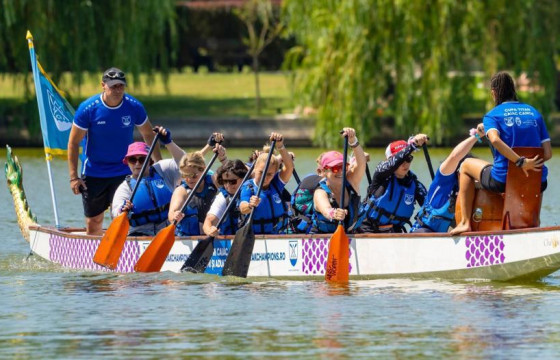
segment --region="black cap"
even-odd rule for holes
[[[106,85],[110,87],[119,84],[127,85],[125,75],[123,71],[117,68],[113,67],[111,67],[104,72],[102,78],[102,82],[106,84]]]

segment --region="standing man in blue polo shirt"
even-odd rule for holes
[[[71,190],[77,195],[81,193],[86,221],[86,230],[88,235],[102,235],[104,211],[110,206],[115,190],[130,172],[129,168],[122,161],[133,138],[134,127],[137,127],[146,143],[151,144],[155,135],[143,105],[136,99],[125,92],[126,80],[124,72],[119,69],[112,67],[103,73],[101,85],[104,92],[95,95],[81,103],[75,114],[68,145],[68,160]],[[82,168],[78,171],[79,144],[85,138]],[[158,147],[154,151],[153,155],[154,161],[160,161],[161,155]]]

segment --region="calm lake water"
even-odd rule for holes
[[[396,280],[352,281],[345,287],[330,286],[320,281],[232,281],[209,275],[163,273],[118,275],[104,273],[68,271],[28,255],[29,249],[18,229],[11,197],[5,186],[0,186],[0,220],[2,227],[0,254],[0,358],[69,359],[114,358],[306,358],[426,358],[499,359],[526,358],[554,359],[560,354],[560,273],[551,274],[540,282],[507,284],[488,282],[463,282]],[[24,183],[31,208],[42,224],[54,224],[46,168],[41,150],[13,149],[24,167]],[[81,200],[69,191],[66,161],[56,160],[52,164],[61,223],[65,226],[83,226]],[[549,162],[550,176],[542,211],[542,225],[558,225],[560,214],[560,185],[560,153],[555,149],[556,157]],[[318,150],[296,149],[296,168],[301,176],[313,170]],[[425,184],[429,185],[429,176],[422,153],[417,153],[412,168]],[[433,149],[430,153],[435,167],[451,149]],[[383,156],[381,149],[370,150],[372,169]],[[234,149],[229,152],[230,157],[246,157],[248,150]],[[489,159],[489,150],[481,147],[475,154]],[[4,150],[0,155],[4,163]]]

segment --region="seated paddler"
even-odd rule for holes
[[[506,189],[506,179],[510,162],[521,169],[527,178],[530,172],[536,172],[541,178],[541,193],[547,188],[548,168],[543,164],[552,157],[551,141],[543,118],[539,111],[530,105],[519,101],[513,79],[508,73],[502,71],[491,77],[490,92],[496,106],[484,116],[483,123],[487,138],[493,147],[493,164],[481,159],[467,159],[461,167],[459,193],[459,203],[461,210],[461,216],[456,227],[449,232],[454,236],[471,230],[471,215],[475,193],[475,181],[479,181],[482,188],[496,193],[504,193]],[[513,148],[517,147],[542,147],[543,157],[537,155],[532,158],[526,158],[517,154]]]
[[[476,129],[471,129],[469,133],[469,137],[457,145],[446,159],[441,164],[437,170],[428,190],[426,200],[416,216],[411,232],[421,233],[434,232],[447,232],[450,226],[454,226],[455,219],[455,206],[459,187],[458,180],[461,164],[468,158],[472,157],[469,152],[478,140],[485,136],[483,123],[479,123]]]
[[[239,197],[233,200],[233,196],[242,184],[242,180],[249,171],[243,161],[238,159],[234,160],[228,160],[216,170],[216,180],[219,186],[218,193],[213,202],[206,216],[203,227],[203,230],[206,235],[215,237],[220,234],[225,235],[230,235],[235,234],[239,227],[242,219],[239,210]],[[231,201],[234,201],[236,205],[232,205],[231,209],[218,229],[216,226],[226,210]]]
[[[215,174],[209,171],[201,181],[198,187],[194,189],[206,168],[206,165],[202,150],[184,155],[180,161],[179,167],[183,179],[180,185],[175,190],[172,197],[168,216],[169,222],[177,221],[176,234],[180,236],[190,236],[201,235],[203,232],[203,225],[207,214],[214,199],[218,192],[218,185],[215,179]],[[218,153],[218,160],[223,164],[227,159],[226,150],[217,140],[213,145],[213,152]],[[183,206],[189,195],[190,191],[195,191],[194,195],[187,206],[184,212],[181,212]],[[220,133],[220,139],[223,138]]]
[[[157,126],[153,130],[160,134],[160,141],[172,155],[173,159],[164,159],[154,163],[152,159],[146,159],[149,152],[149,146],[143,142],[135,142],[129,145],[127,153],[123,161],[130,169],[131,175],[127,176],[124,182],[120,184],[114,195],[111,208],[112,217],[116,217],[124,211],[129,211],[130,217],[130,224],[129,235],[138,236],[144,235],[153,236],[162,228],[167,226],[167,216],[172,193],[180,181],[180,176],[178,163],[185,152],[172,141],[170,130]],[[151,165],[146,167],[134,198],[130,202],[130,197],[138,179],[143,165],[145,161],[149,161]]]
[[[368,188],[367,198],[362,204],[360,211],[361,225],[359,232],[371,233],[386,232],[393,232],[397,233],[406,232],[405,224],[412,226],[410,220],[415,208],[415,202],[422,206],[427,192],[425,187],[410,169],[413,158],[412,153],[428,141],[428,136],[424,134],[417,134],[406,141],[402,140],[394,141],[387,146],[385,153],[386,159],[378,164],[372,177],[372,182]]]
[[[331,151],[324,153],[321,157],[320,163],[321,171],[324,176],[318,183],[318,185],[313,194],[313,200],[312,227],[311,232],[316,233],[332,233],[336,230],[339,221],[345,221],[345,227],[348,231],[352,231],[357,220],[360,200],[359,193],[359,187],[365,173],[366,165],[366,159],[365,154],[357,138],[353,128],[344,128],[342,132],[342,137],[348,137],[349,146],[353,150],[355,161],[351,167],[347,161],[347,169],[343,168],[344,161],[343,154],[337,151]],[[341,197],[342,191],[345,191],[345,204],[339,204]],[[347,180],[345,188],[343,186],[343,172],[347,173],[346,180]]]
[[[253,173],[253,178],[246,181],[242,186],[239,209],[242,214],[249,214],[254,207],[255,211],[253,218],[253,230],[255,234],[276,234],[285,232],[288,224],[289,209],[282,196],[283,191],[286,184],[290,179],[292,175],[294,167],[293,161],[284,144],[284,139],[282,134],[273,132],[270,137],[270,141],[276,140],[276,149],[279,153],[281,157],[283,166],[280,166],[280,161],[276,156],[272,156],[267,172],[264,173],[268,154],[262,153],[257,157]],[[260,182],[263,176],[265,177],[259,197],[256,196]]]

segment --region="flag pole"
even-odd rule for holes
[[[27,31],[26,38],[28,42],[34,81],[39,114],[41,124],[46,123],[46,118],[42,92],[40,87],[39,70],[38,70],[32,35],[29,30]],[[45,152],[45,157],[50,186],[51,196],[54,214],[56,229],[60,228],[57,206],[57,202],[55,193],[50,161],[52,159],[52,155],[48,153],[44,135],[43,140]]]

